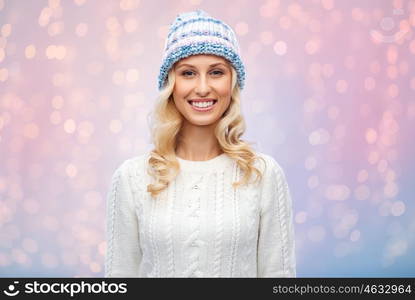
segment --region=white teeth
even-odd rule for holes
[[[190,103],[194,106],[203,108],[213,105],[214,101],[209,101],[211,102],[192,102]]]

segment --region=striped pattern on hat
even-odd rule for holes
[[[243,89],[245,78],[245,68],[240,56],[240,49],[234,32],[230,26],[223,22],[208,15],[205,11],[198,9],[198,10],[179,14],[171,25],[165,43],[163,59],[158,79],[158,87],[160,91],[166,83],[167,75],[170,69],[175,63],[181,59],[192,55],[201,54],[214,54],[225,58],[232,64],[236,71],[237,75],[237,81],[240,88]]]

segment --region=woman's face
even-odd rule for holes
[[[193,125],[199,126],[210,125],[218,121],[231,103],[231,70],[227,60],[218,56],[201,54],[203,55],[195,55],[182,59],[176,63],[174,67],[175,77],[175,85],[173,91],[173,96],[174,102],[177,108],[187,121]],[[194,107],[194,102],[198,102],[200,107]],[[212,106],[212,100],[214,101]]]

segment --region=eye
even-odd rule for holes
[[[194,72],[189,70],[186,70],[181,73],[182,76],[187,77],[191,76]],[[224,72],[220,70],[215,70],[210,73],[216,76],[219,76],[224,74]]]
[[[194,73],[194,72],[186,70],[187,71],[183,71],[181,74],[186,77],[187,77],[187,74],[192,73],[190,74]]]
[[[220,75],[225,74],[220,70],[216,70],[214,71],[211,72],[216,74],[214,75]]]

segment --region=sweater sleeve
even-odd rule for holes
[[[128,179],[128,167],[127,169],[128,160],[116,169],[111,179],[111,187],[107,196],[106,217],[106,240],[105,277],[138,277],[138,272],[142,254],[139,243],[139,236],[138,221],[134,201]]]
[[[282,169],[279,165],[272,157],[268,156],[267,163],[267,169],[261,196],[261,211],[260,216],[257,258],[258,277],[296,277],[295,240],[291,197],[285,175]]]

